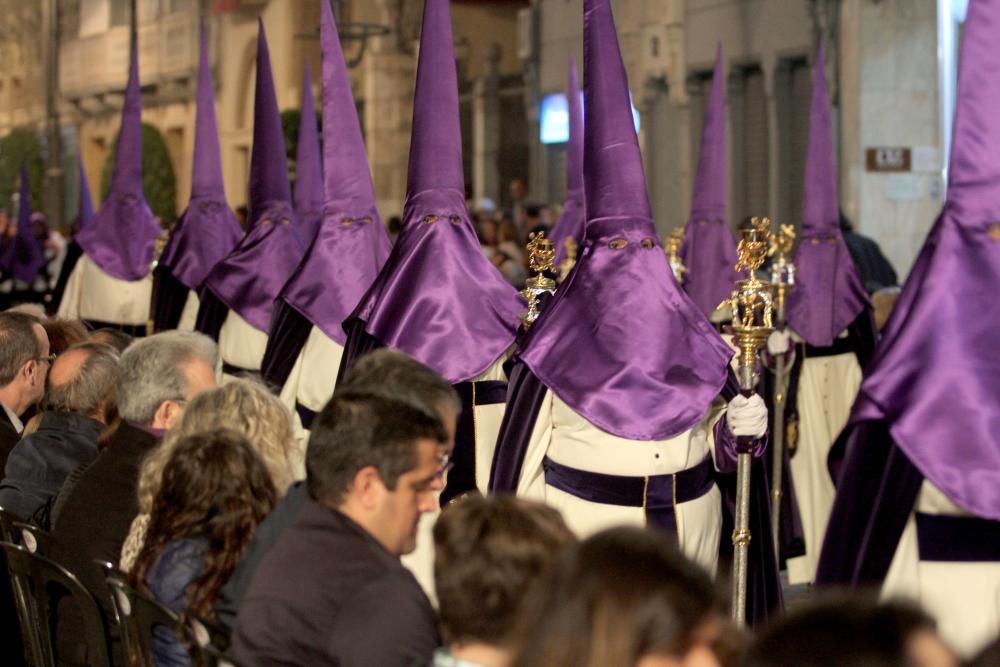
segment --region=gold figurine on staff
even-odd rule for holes
[[[739,350],[739,377],[742,393],[747,396],[752,394],[759,378],[757,367],[758,352],[765,344],[773,328],[774,307],[770,284],[758,279],[755,272],[760,269],[768,254],[771,238],[769,218],[753,218],[751,228],[743,230],[737,249],[738,259],[736,270],[748,270],[748,278],[737,281],[732,297],[719,305],[731,308],[733,323],[731,329],[734,343]],[[732,615],[737,626],[745,626],[748,567],[748,549],[751,538],[749,527],[749,509],[751,461],[750,441],[739,438],[737,442],[737,502],[733,539],[734,551],[732,585]]]
[[[543,293],[553,294],[556,287],[556,281],[545,274],[551,274],[555,272],[554,262],[555,254],[554,245],[550,239],[545,238],[545,232],[530,233],[527,248],[529,254],[529,268],[537,274],[527,279],[525,288],[519,293],[528,301],[528,311],[520,316],[526,329],[530,327],[540,314],[540,298]]]
[[[678,284],[683,286],[687,270],[680,256],[680,250],[683,243],[685,232],[684,227],[677,227],[668,235],[664,238],[664,247],[670,267]]]

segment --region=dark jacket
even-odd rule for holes
[[[228,629],[232,630],[235,624],[237,615],[259,565],[287,528],[294,523],[309,497],[305,483],[301,481],[290,486],[286,494],[263,521],[257,526],[252,539],[243,554],[237,566],[221,590],[215,604],[217,620]]]
[[[146,576],[146,583],[154,599],[172,611],[180,614],[187,606],[187,587],[202,573],[209,542],[204,538],[184,538],[168,543],[152,565]],[[181,642],[175,629],[157,626],[153,630],[153,651],[156,667],[189,667],[192,663],[190,655]]]
[[[285,665],[356,667],[407,667],[428,665],[439,642],[432,605],[411,573],[365,530],[343,514],[308,499],[295,524],[286,529],[257,570],[239,613],[233,640],[232,655],[237,663],[256,666]]]
[[[13,449],[20,439],[20,433],[11,422],[4,409],[0,406],[0,466],[6,466],[6,462],[10,453]]]
[[[101,606],[110,611],[110,600],[102,570],[94,563],[95,559],[118,563],[122,545],[138,510],[136,494],[139,470],[143,458],[159,444],[159,438],[150,432],[122,421],[106,448],[84,472],[65,500],[65,504],[52,532],[53,540],[51,557],[79,577],[80,581],[94,594]],[[61,659],[78,660],[81,652],[85,655],[85,637],[81,621],[72,604],[64,600],[58,608],[58,637]]]
[[[0,506],[26,519],[58,493],[67,476],[78,466],[93,461],[98,455],[97,440],[105,425],[100,422],[78,414],[66,412],[46,412],[41,417],[41,422],[36,432],[27,435],[14,447],[7,460],[3,479],[0,483]]]

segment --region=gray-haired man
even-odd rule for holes
[[[45,397],[42,403],[43,411],[38,429],[21,440],[10,453],[0,487],[0,506],[24,518],[29,517],[58,493],[66,477],[78,466],[92,462],[98,455],[98,437],[106,425],[119,358],[118,352],[108,345],[97,343],[84,343],[70,348],[55,360],[48,375]]]
[[[163,434],[182,414],[185,405],[195,394],[216,385],[215,369],[218,359],[217,345],[205,336],[191,332],[169,331],[134,342],[121,356],[115,383],[115,394],[121,423],[106,449],[86,470],[69,493],[53,529],[52,558],[72,571],[104,603],[107,599],[105,579],[93,559],[116,562],[132,521],[138,512],[136,496],[138,473],[142,459],[159,444]],[[75,663],[87,650],[83,627],[64,614],[64,605],[60,605],[59,616],[60,654]]]

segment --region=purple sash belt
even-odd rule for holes
[[[804,354],[805,359],[821,357],[835,356],[843,354],[855,352],[855,342],[849,337],[844,338],[837,338],[830,346],[822,347],[817,347],[804,343],[800,344],[801,350]]]
[[[1000,521],[967,516],[932,515],[917,512],[916,515],[919,555],[921,561],[944,562],[1000,562]]]
[[[644,477],[612,475],[580,470],[557,463],[546,457],[543,463],[546,484],[583,500],[603,504],[643,508],[647,523],[677,538],[677,524],[674,510],[677,505],[702,497],[714,487],[714,468],[711,456],[707,455],[699,464],[676,473]]]

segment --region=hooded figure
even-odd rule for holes
[[[264,27],[261,19],[259,26],[255,102],[255,117],[249,188],[249,228],[247,234],[230,254],[215,265],[203,282],[196,329],[218,340],[220,354],[223,360],[223,379],[259,370],[267,341],[274,301],[303,256],[302,230],[293,210],[281,125]]]
[[[197,291],[212,268],[232,251],[242,236],[240,225],[226,201],[215,113],[214,90],[208,53],[206,31],[203,23],[200,28],[200,56],[193,158],[191,197],[187,208],[174,227],[154,273],[153,299],[151,308],[155,332],[173,329],[193,330],[199,306]]]
[[[566,171],[566,195],[561,215],[550,235],[556,250],[556,267],[560,265],[566,257],[566,239],[571,237],[578,247],[582,243],[585,220],[583,157],[583,114],[581,106],[581,96],[576,61],[571,56],[569,66],[569,77],[567,91],[567,100],[569,116],[569,139],[567,148]]]
[[[296,178],[294,192],[294,201],[295,211],[303,231],[302,238],[303,244],[307,247],[313,242],[323,217],[324,192],[323,166],[321,160],[320,147],[310,65],[307,61],[304,66],[300,121],[296,155]]]
[[[735,436],[756,437],[755,456],[762,452],[767,416],[761,398],[732,398],[731,350],[675,281],[652,221],[637,137],[632,121],[626,73],[619,49],[609,0],[584,0],[585,145],[584,165],[587,221],[580,255],[574,268],[519,344],[490,481],[490,491],[511,492],[539,499],[560,509],[570,527],[582,536],[619,523],[655,526],[675,538],[684,552],[714,574],[724,545],[723,497],[716,483],[716,470],[735,471]],[[781,600],[768,525],[767,492],[758,467],[758,482],[752,510],[754,524],[749,615],[757,620]]]
[[[1000,352],[995,343],[1000,317],[994,294],[1000,279],[1000,120],[996,113],[1000,100],[1000,3],[996,0],[971,0],[961,41],[957,102],[946,201],[911,271],[864,378],[850,419],[853,427],[816,578],[817,585],[881,586],[884,594],[902,594],[917,600],[937,618],[939,631],[960,653],[971,656],[1000,632],[1000,400]]]
[[[502,415],[507,380],[502,368],[517,331],[520,313],[527,309],[521,297],[484,255],[465,207],[457,76],[448,0],[425,0],[414,104],[407,188],[402,231],[383,268],[344,326],[347,335],[342,370],[350,367],[361,354],[381,345],[400,350],[435,370],[454,385],[465,403],[458,426],[453,464],[441,502],[473,489],[485,490],[493,448]]]
[[[0,270],[4,278],[27,284],[26,288],[30,290],[46,262],[43,243],[36,238],[33,225],[27,167],[22,163],[20,175],[19,205],[15,232],[12,237],[6,239],[0,252]]]
[[[736,245],[726,214],[726,200],[728,186],[726,152],[726,120],[722,49],[719,44],[712,83],[712,90],[703,128],[701,150],[694,188],[691,211],[685,230],[684,241],[680,251],[680,256],[687,270],[684,288],[688,295],[705,315],[711,317],[721,302],[730,296],[734,283],[739,277],[734,268],[737,260]]]
[[[374,189],[367,160],[363,136],[332,11],[328,3],[321,3],[322,96],[323,110],[323,194],[325,201],[321,227],[303,261],[283,289],[277,303],[261,372],[269,384],[283,387],[282,398],[290,408],[296,410],[304,428],[308,429],[315,414],[327,403],[334,389],[346,339],[343,324],[377,276],[391,249],[390,239],[376,209]],[[300,170],[300,188],[304,174]]]
[[[143,194],[141,99],[138,66],[138,48],[134,34],[132,38],[128,80],[116,149],[111,185],[107,196],[93,220],[78,231],[72,248],[68,250],[62,269],[65,287],[59,294],[58,317],[70,319],[82,319],[95,328],[109,327],[121,329],[132,335],[144,335],[149,317],[152,282],[151,274],[155,243],[162,231]]]
[[[787,296],[787,324],[796,343],[796,355],[790,370],[785,419],[787,443],[792,494],[781,512],[795,512],[800,520],[805,553],[786,552],[788,573],[792,584],[812,582],[834,494],[834,485],[827,464],[834,442],[845,426],[861,380],[862,370],[873,352],[876,335],[868,298],[840,231],[833,136],[825,76],[823,48],[820,43],[815,64],[808,148],[805,166],[801,236],[795,253],[796,283]],[[789,334],[778,332],[774,339],[780,341],[774,351],[787,350]],[[842,457],[839,446],[833,458]]]

